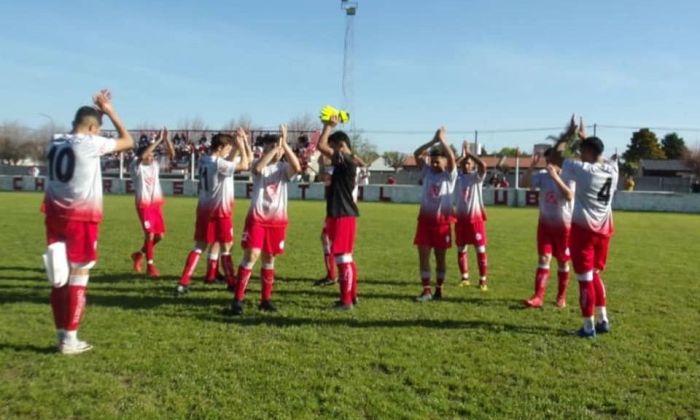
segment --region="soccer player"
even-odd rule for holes
[[[233,289],[235,285],[235,276],[232,259],[230,253],[233,243],[233,233],[232,216],[234,197],[234,189],[233,176],[236,171],[248,170],[249,164],[249,151],[246,145],[247,139],[245,131],[240,128],[235,132],[235,137],[228,134],[219,133],[212,138],[208,154],[199,159],[199,195],[194,239],[195,247],[188,255],[180,280],[176,288],[176,294],[181,295],[188,292],[191,277],[202,253],[208,246],[218,242],[220,247],[221,259],[229,289]]]
[[[141,249],[132,254],[133,267],[136,272],[141,272],[144,254],[147,262],[147,277],[156,278],[160,275],[154,263],[154,247],[164,238],[165,227],[162,209],[164,201],[159,179],[160,165],[154,157],[154,152],[159,145],[164,142],[169,159],[174,159],[175,151],[173,146],[168,137],[168,129],[163,129],[155,140],[149,144],[140,146],[130,166],[131,177],[134,185],[136,210],[144,232],[144,243]]]
[[[342,310],[351,310],[357,302],[357,287],[358,275],[357,266],[353,258],[357,219],[359,212],[353,195],[356,185],[357,165],[348,135],[340,130],[330,133],[339,121],[338,117],[331,117],[328,121],[324,121],[324,125],[318,146],[318,150],[329,159],[332,167],[330,186],[326,200],[326,232],[331,244],[331,253],[335,258],[339,274],[340,300],[335,304],[335,309]]]
[[[470,286],[468,267],[468,245],[473,245],[476,249],[479,276],[479,289],[487,292],[487,258],[486,247],[487,241],[485,225],[487,218],[485,210],[482,190],[487,171],[487,166],[479,157],[469,152],[468,143],[464,141],[462,149],[462,154],[458,160],[459,172],[456,189],[457,222],[455,228],[458,262],[461,278],[460,287],[466,287]]]
[[[287,125],[280,125],[280,135],[269,134],[262,137],[263,156],[252,163],[253,180],[253,188],[251,200],[241,244],[244,249],[244,256],[238,268],[238,280],[231,309],[232,315],[241,315],[243,311],[243,299],[256,261],[262,256],[261,279],[261,300],[258,308],[263,311],[275,312],[276,308],[271,301],[272,291],[275,278],[275,257],[283,253],[288,222],[287,207],[287,183],[301,171],[301,165],[296,155],[287,142]]]
[[[542,307],[545,293],[550,273],[550,264],[553,255],[557,260],[558,270],[558,291],[555,304],[562,309],[566,306],[566,294],[569,278],[569,266],[568,262],[570,258],[569,243],[575,184],[573,180],[561,179],[561,170],[553,161],[554,153],[552,148],[548,148],[544,153],[544,157],[547,163],[547,168],[533,175],[533,170],[542,157],[539,153],[533,156],[530,167],[524,176],[522,184],[524,188],[539,189],[539,218],[537,232],[537,246],[539,258],[539,263],[535,278],[534,295],[524,303],[529,307],[538,308]]]
[[[580,337],[595,337],[597,333],[608,333],[611,328],[607,314],[605,286],[599,273],[604,270],[606,265],[610,239],[614,232],[612,209],[612,200],[619,179],[617,158],[616,154],[609,160],[603,159],[604,143],[597,137],[586,137],[582,121],[578,129],[578,135],[582,140],[580,144],[580,160],[565,159],[562,168],[562,178],[572,180],[576,183],[572,220],[570,247],[573,266],[579,282],[581,310],[584,322],[582,328],[577,332]],[[559,157],[566,144],[566,138],[556,143]],[[595,322],[594,312],[597,312],[599,323]],[[555,171],[552,176],[556,180],[559,176]]]
[[[84,106],[78,109],[72,124],[72,131],[68,134],[55,135],[50,144],[48,154],[48,181],[42,208],[45,214],[45,220],[48,248],[45,258],[48,276],[53,286],[51,293],[51,303],[58,340],[58,350],[64,354],[78,354],[89,350],[93,347],[86,342],[78,339],[77,333],[85,309],[86,293],[90,270],[96,263],[99,225],[103,217],[102,182],[100,159],[103,155],[122,151],[133,148],[134,141],[114,109],[109,90],[102,90],[93,97],[94,107]],[[100,136],[103,114],[107,115],[117,131],[117,139],[110,139]]]
[[[454,211],[452,203],[452,197],[457,176],[455,155],[446,139],[446,129],[442,126],[435,134],[432,140],[418,147],[413,153],[421,171],[422,181],[421,203],[414,243],[418,248],[419,262],[423,289],[421,294],[417,297],[417,301],[422,302],[434,299],[438,300],[442,298],[442,289],[446,274],[446,265],[445,260],[446,250],[452,246],[451,225],[454,221]],[[437,286],[434,295],[432,294],[430,257],[431,251],[435,253]],[[429,166],[426,162],[423,155],[428,149],[430,157]]]

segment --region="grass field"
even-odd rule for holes
[[[292,202],[287,254],[278,260],[275,300],[281,312],[261,315],[254,307],[260,286],[254,279],[243,318],[231,320],[221,314],[230,297],[221,286],[205,286],[198,280],[186,298],[176,298],[171,294],[191,243],[195,199],[171,198],[165,208],[169,234],[157,250],[157,262],[164,278],[153,282],[130,272],[129,254],[140,246],[141,236],[131,197],[107,196],[99,249],[101,258],[92,275],[82,336],[96,347],[92,352],[74,357],[59,356],[52,348],[54,336],[48,301],[49,290],[38,258],[44,247],[43,219],[38,211],[41,195],[2,193],[0,280],[0,418],[157,418],[201,417],[278,418],[338,417],[343,418],[546,417],[578,418],[608,416],[659,418],[699,417],[700,283],[697,279],[700,219],[697,215],[616,213],[617,234],[613,241],[606,279],[613,332],[591,341],[570,335],[580,325],[577,284],[572,283],[568,308],[560,311],[552,304],[554,288],[549,289],[547,306],[541,310],[524,310],[519,302],[530,295],[536,259],[534,245],[536,210],[490,208],[488,225],[491,291],[482,294],[477,288],[457,289],[456,259],[451,252],[445,301],[416,304],[411,299],[420,292],[416,254],[411,244],[417,210],[415,205],[362,204],[356,258],[359,264],[361,305],[354,311],[340,314],[327,309],[338,296],[335,288],[316,289],[310,284],[323,273],[318,236],[324,211],[321,202]],[[240,228],[248,202],[239,201],[236,228]],[[476,268],[473,254],[469,266]]]

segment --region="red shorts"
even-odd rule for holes
[[[145,233],[162,234],[165,232],[165,228],[164,219],[162,213],[162,206],[158,205],[153,206],[137,207],[137,212],[143,229]]]
[[[344,216],[340,217],[327,217],[326,220],[325,231],[331,243],[331,253],[334,255],[349,254],[353,254],[356,234],[356,217],[350,216]]]
[[[73,264],[85,264],[97,261],[97,244],[99,232],[99,223],[93,222],[73,221],[61,218],[47,218],[45,220],[47,239],[47,245],[57,242],[65,242],[66,246],[68,261]]]
[[[245,249],[258,249],[265,253],[273,255],[279,255],[284,253],[284,250],[287,225],[282,225],[272,226],[260,224],[247,219],[242,236],[241,246]]]
[[[414,245],[439,249],[449,249],[452,245],[452,238],[451,225],[448,223],[432,223],[419,220],[417,226],[416,233],[414,239]]]
[[[218,242],[228,243],[233,242],[233,227],[231,217],[210,217],[208,212],[202,211],[203,212],[198,211],[197,214],[194,240],[198,242],[203,242],[208,244],[212,244]]]
[[[559,261],[568,261],[571,259],[569,247],[570,232],[570,228],[566,226],[554,226],[541,223],[538,224],[537,239],[538,255],[551,255]]]
[[[483,220],[476,221],[472,221],[465,219],[458,219],[455,228],[456,246],[461,247],[468,245],[479,246],[485,246],[487,243],[485,224]]]
[[[599,234],[573,224],[571,230],[570,248],[574,271],[578,274],[586,273],[596,269],[601,271],[605,269],[609,247],[610,236]]]

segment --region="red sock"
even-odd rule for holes
[[[580,296],[579,301],[581,309],[582,316],[588,318],[594,316],[594,312],[596,299],[596,294],[594,286],[592,281],[579,281]]]
[[[154,260],[154,240],[146,239],[144,243],[143,249],[145,250],[147,264],[153,264]]]
[[[568,285],[569,279],[569,271],[558,271],[558,298],[564,297],[566,293]]]
[[[84,286],[69,285],[68,290],[66,328],[67,331],[77,331],[85,309],[86,299],[86,287]]]
[[[336,266],[334,258],[331,254],[325,253],[324,254],[324,260],[327,272],[326,278],[328,279],[335,280],[337,279],[337,273]]]
[[[595,290],[595,307],[606,307],[606,292],[604,284],[600,276],[600,273],[596,271],[593,275],[593,286]]]
[[[351,264],[352,272],[352,286],[351,290],[352,296],[353,301],[357,299],[358,278],[358,274],[357,265],[355,261],[354,260]]]
[[[241,265],[238,268],[238,281],[236,285],[235,294],[235,298],[237,301],[241,301],[244,299],[246,290],[252,273],[252,269],[246,268]]]
[[[209,254],[207,261],[207,268],[206,281],[212,282],[217,279],[218,269],[219,264],[218,263],[218,255]]]
[[[232,288],[234,288],[236,284],[236,276],[234,272],[234,269],[231,255],[228,253],[221,253],[221,261],[226,279],[227,285]]]
[[[261,270],[261,301],[268,301],[271,299],[273,287],[275,279],[275,272],[274,268],[266,268],[262,267]]]
[[[546,289],[550,273],[549,268],[538,267],[536,272],[535,285],[535,297],[539,298],[543,300]]]
[[[352,296],[353,274],[352,263],[339,263],[338,266],[340,277],[339,285],[340,289],[340,300],[343,305],[348,305],[352,304]]]
[[[458,252],[458,264],[460,272],[464,277],[464,274],[468,274],[468,257],[466,252]]]
[[[423,294],[430,293],[431,293],[431,275],[429,271],[427,272],[422,272],[421,275],[421,280],[423,288]]]
[[[481,278],[483,278],[487,276],[487,256],[486,252],[477,252],[477,258],[479,273]]]
[[[67,311],[68,291],[68,285],[58,288],[52,288],[50,300],[56,329],[66,329],[67,319],[68,315]]]
[[[197,250],[193,250],[188,254],[184,268],[182,273],[181,278],[179,283],[184,286],[188,286],[190,283],[191,277],[195,269],[201,254],[201,251]]]

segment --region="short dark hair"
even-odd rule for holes
[[[543,156],[545,157],[549,157],[554,152],[554,148],[553,147],[549,147],[544,151]]]
[[[218,133],[212,137],[210,146],[210,150],[214,151],[220,148],[228,145],[233,144],[234,140],[232,136],[229,134],[222,133]]]
[[[269,134],[264,134],[259,140],[260,144],[265,145],[271,144],[275,144],[279,142],[280,138],[281,137],[277,134],[273,134],[267,133]]]
[[[349,136],[344,131],[340,130],[333,132],[329,137],[329,144],[340,143],[345,143],[350,150],[352,150],[352,148]]]
[[[102,123],[102,112],[95,108],[90,106],[81,106],[77,111],[72,124],[74,128],[84,124],[88,122],[89,119],[95,119],[101,127]]]
[[[604,145],[603,141],[599,138],[594,136],[592,136],[585,139],[581,142],[581,150],[587,149],[594,153],[596,157],[600,156],[604,151]]]
[[[309,142],[309,138],[306,134],[302,134],[304,135],[299,136],[297,140],[299,144],[305,144]]]
[[[446,157],[445,149],[441,146],[436,146],[432,148],[431,148],[429,153],[430,157]]]

